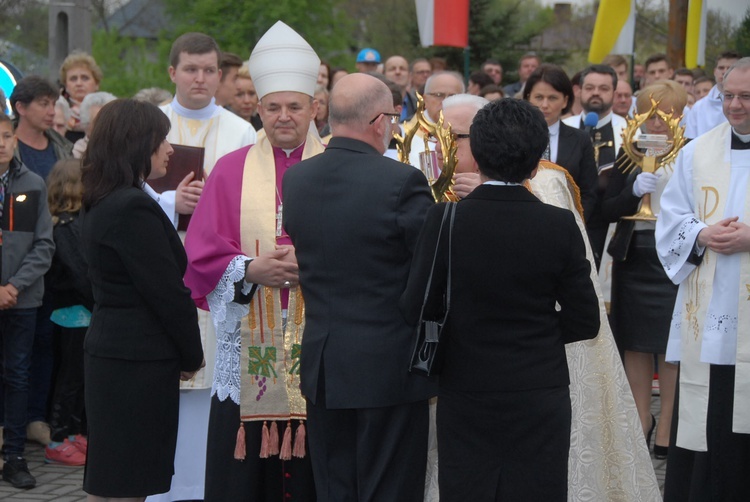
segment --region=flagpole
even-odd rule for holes
[[[464,55],[464,82],[468,82],[470,74],[470,47],[466,46],[463,51]]]

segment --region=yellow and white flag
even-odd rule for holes
[[[608,54],[633,54],[636,13],[635,0],[601,0],[597,13],[588,59],[591,64],[599,64]]]
[[[687,68],[705,67],[706,24],[707,14],[707,0],[690,0],[689,2],[685,49],[685,63]]]

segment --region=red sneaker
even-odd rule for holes
[[[87,454],[87,438],[81,434],[77,434],[71,442],[77,449],[85,455]]]
[[[83,466],[86,462],[86,455],[83,453],[72,443],[66,438],[63,443],[54,448],[46,447],[45,450],[45,463],[51,463],[70,466]]]

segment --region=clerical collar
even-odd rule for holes
[[[733,150],[750,150],[750,134],[739,134],[733,127],[732,129],[731,146],[729,147]]]
[[[557,121],[557,122],[549,126],[548,127],[550,136],[555,136],[559,134],[560,126],[560,120]]]
[[[736,131],[735,128],[732,128],[732,132],[738,139],[744,143],[746,143],[750,142],[750,134],[741,134]]]
[[[297,150],[302,147],[303,147],[305,142],[303,140],[303,143],[302,143],[297,147],[290,149],[279,148],[279,150],[283,151],[286,155],[288,159],[296,150]]]
[[[213,97],[210,103],[206,107],[195,110],[186,108],[179,103],[176,96],[172,99],[171,105],[172,109],[179,115],[187,119],[202,120],[210,119],[217,111],[218,107],[215,103],[215,99]]]
[[[611,123],[612,117],[612,112],[610,111],[606,116],[600,119],[599,120],[595,128],[596,129],[600,129],[610,123]],[[581,124],[583,124],[584,123],[587,112],[583,111],[581,115]]]

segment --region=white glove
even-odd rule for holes
[[[636,177],[632,191],[634,196],[641,197],[645,194],[654,192],[656,188],[657,182],[660,177],[660,173],[659,175],[652,173],[642,172]]]

